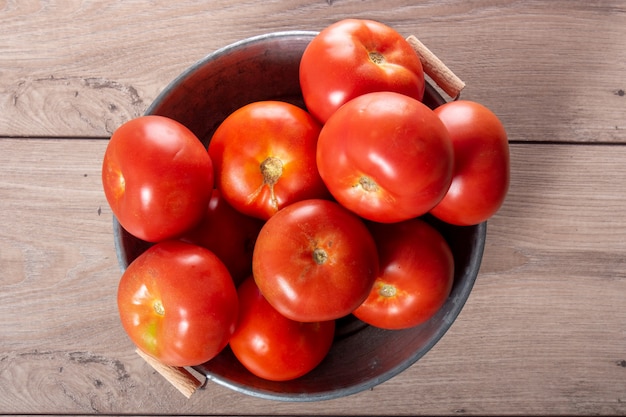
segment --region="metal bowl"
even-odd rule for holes
[[[430,222],[444,235],[452,250],[455,262],[455,276],[452,291],[446,303],[432,319],[420,326],[404,330],[387,331],[368,326],[352,316],[338,320],[336,338],[329,353],[323,362],[309,374],[289,382],[272,382],[254,376],[241,365],[228,348],[212,360],[196,368],[210,380],[244,394],[273,400],[292,401],[314,401],[338,398],[369,389],[397,375],[412,365],[432,348],[452,325],[469,296],[478,273],[483,252],[486,233],[486,223],[469,227],[457,227],[429,218]],[[147,114],[158,114],[177,120],[190,128],[207,146],[215,129],[232,112],[243,105],[260,100],[282,100],[304,107],[299,87],[298,70],[300,59],[305,48],[317,33],[306,31],[287,31],[267,34],[243,40],[218,50],[193,65],[168,85],[147,110]],[[115,246],[122,271],[151,244],[131,236],[115,219],[113,223]],[[443,99],[431,85],[427,84],[424,102],[433,108],[444,103]]]

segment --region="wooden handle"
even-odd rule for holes
[[[193,374],[184,367],[175,367],[166,365],[145,353],[138,348],[136,351],[140,357],[141,357],[160,374],[184,395],[188,398],[199,388],[204,384]]]
[[[460,96],[461,90],[465,87],[465,83],[455,74],[434,54],[420,41],[414,35],[410,35],[406,40],[418,54],[422,63],[424,71],[442,90],[452,98],[456,99]]]

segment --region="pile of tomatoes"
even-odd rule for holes
[[[169,118],[151,115],[130,120],[114,131],[104,156],[102,178],[106,197],[120,224],[132,235],[154,244],[130,264],[119,280],[118,304],[122,325],[137,346],[169,366],[194,366],[210,360],[228,345],[244,366],[257,376],[276,381],[298,378],[318,366],[332,346],[336,320],[351,314],[374,327],[400,329],[419,325],[433,316],[449,297],[454,275],[454,259],[445,238],[423,218],[426,214],[455,225],[473,225],[488,220],[501,206],[509,185],[509,153],[506,132],[497,117],[485,107],[472,101],[455,100],[432,110],[421,102],[426,82],[419,56],[399,33],[382,23],[348,18],[321,30],[304,51],[300,66],[300,82],[305,109],[280,101],[251,102],[229,115],[214,132],[207,149],[188,128]]]

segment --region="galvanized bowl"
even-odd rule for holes
[[[397,375],[415,363],[441,339],[457,317],[469,296],[479,271],[486,234],[486,223],[469,227],[452,226],[430,218],[429,221],[441,231],[452,249],[455,261],[455,278],[451,294],[443,307],[432,319],[420,326],[405,330],[386,331],[369,326],[350,316],[338,321],[336,339],[326,359],[310,373],[298,379],[286,382],[272,382],[254,376],[241,365],[228,348],[212,360],[196,368],[210,380],[244,394],[267,399],[286,401],[315,401],[339,398],[369,389]],[[147,114],[156,114],[170,117],[186,125],[207,145],[215,129],[231,112],[248,103],[263,100],[281,100],[303,106],[298,77],[299,62],[304,49],[317,33],[308,31],[290,31],[266,34],[240,41],[213,52],[189,68],[167,86],[147,110]],[[113,226],[117,256],[122,270],[150,245],[125,231],[114,217]],[[433,108],[445,102],[432,85],[427,85],[424,102]]]

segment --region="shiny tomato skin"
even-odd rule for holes
[[[103,160],[102,179],[105,194],[110,207],[120,223],[129,233],[146,241],[155,242],[172,238],[192,227],[202,219],[213,185],[213,165],[203,145],[191,131],[177,121],[161,116],[150,115],[132,119],[119,127],[110,138]]]
[[[452,253],[445,239],[436,229],[421,219],[412,219],[403,222],[388,224],[373,223],[369,226],[378,246],[380,261],[380,272],[367,299],[352,313],[358,318],[367,323],[376,327],[393,330],[414,327],[427,321],[441,308],[449,296],[454,281],[454,261]]]
[[[451,182],[453,166],[453,149],[447,129],[429,107],[414,99],[394,92],[377,92],[363,95],[348,102],[333,114],[323,127],[318,140],[317,161],[319,171],[329,190],[338,202],[365,219],[386,223],[401,221],[425,214],[443,198]]]
[[[424,73],[420,58],[403,36],[392,28],[380,22],[363,19],[344,19],[325,28],[312,40],[303,53],[299,74],[301,87],[306,105],[311,114],[323,123],[344,103],[362,94],[378,91],[392,91],[407,95],[421,101],[425,90]]]
[[[195,227],[180,237],[180,240],[202,246],[212,251],[227,267],[236,285],[240,283],[252,273],[252,254],[256,238],[263,224],[262,220],[242,214],[229,205],[223,197],[218,189],[214,189],[203,220]]]
[[[237,324],[238,302],[235,286],[224,264],[211,252],[205,248],[175,240],[156,243],[133,261],[122,275],[118,287],[117,300],[120,317],[123,327],[133,342],[146,353],[168,365],[175,366],[192,366],[201,364],[213,358],[226,346]]]
[[[476,102],[465,100],[459,100],[447,103],[435,109],[435,113],[442,121],[450,134],[454,149],[455,161],[452,183],[447,193],[440,203],[431,211],[433,215],[450,224],[465,226],[478,224],[487,220],[497,212],[503,203],[508,191],[510,179],[510,158],[508,140],[506,130],[497,116],[485,106]]]
[[[324,198],[328,196],[328,192],[316,169],[315,160],[315,151],[318,137],[321,126],[312,116],[302,109],[289,103],[277,101],[260,101],[243,106],[227,117],[220,125],[213,135],[208,148],[209,153],[215,166],[216,185],[230,205],[244,214],[266,220],[285,206],[296,201],[313,198]]]
[[[259,290],[251,275],[238,287],[239,305],[238,325],[230,340],[230,347],[237,358],[250,372],[259,377],[274,381],[285,381],[297,378],[311,371],[324,359],[331,347],[334,338],[335,320],[328,321],[304,323],[291,320],[282,315],[268,303]]]
[[[308,322],[333,320],[348,315],[367,297],[378,271],[378,257],[374,240],[361,219],[335,202],[317,199],[298,202],[284,208],[266,222],[258,236],[253,255],[253,276],[259,288],[270,304],[282,314],[295,321]]]

